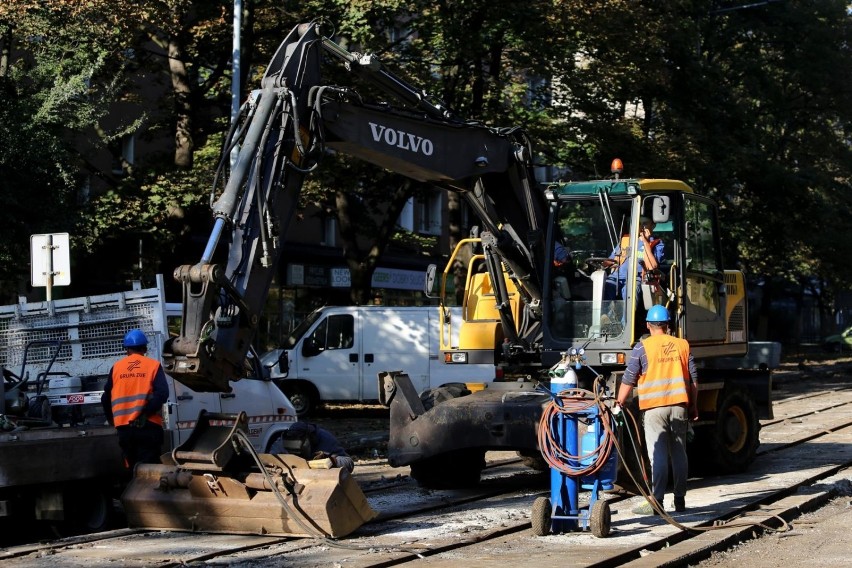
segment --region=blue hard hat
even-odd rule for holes
[[[138,329],[131,329],[125,336],[123,342],[123,347],[126,348],[142,347],[147,345],[148,341],[146,336],[142,330]]]
[[[646,317],[646,322],[669,322],[669,314],[667,310],[664,306],[660,305],[653,305],[648,311]]]

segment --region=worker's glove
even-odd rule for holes
[[[332,457],[327,452],[317,451],[313,456],[311,459],[314,460],[321,460]]]
[[[335,467],[345,470],[351,473],[354,468],[354,462],[352,458],[347,455],[336,455],[331,458],[333,461]]]
[[[617,425],[622,425],[624,421],[624,416],[622,406],[616,402],[611,409],[611,413]]]
[[[130,425],[133,427],[137,428],[141,428],[145,426],[147,422],[147,418],[143,415],[139,415],[138,417],[131,421]]]

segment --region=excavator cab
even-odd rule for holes
[[[564,350],[571,347],[583,347],[589,360],[599,364],[616,363],[625,358],[644,332],[645,314],[654,305],[664,305],[672,315],[671,333],[689,339],[699,357],[703,349],[722,351],[731,356],[746,353],[745,304],[742,273],[722,270],[720,239],[715,204],[694,194],[689,186],[680,181],[659,179],[615,179],[552,185],[545,191],[553,208],[549,242],[565,244],[571,260],[563,271],[550,264],[545,278],[552,300],[544,312],[545,350]]]

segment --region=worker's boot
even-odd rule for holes
[[[685,505],[685,497],[679,497],[675,496],[674,499],[674,507],[676,512],[684,512],[686,508]]]

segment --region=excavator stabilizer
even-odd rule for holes
[[[256,454],[246,449],[251,446],[243,441],[245,415],[217,415],[202,413],[190,439],[172,452],[172,464],[138,464],[130,483],[121,497],[130,527],[164,530],[305,537],[334,538],[346,536],[377,515],[354,479],[346,469],[329,468],[329,460],[307,461],[295,455]]]

